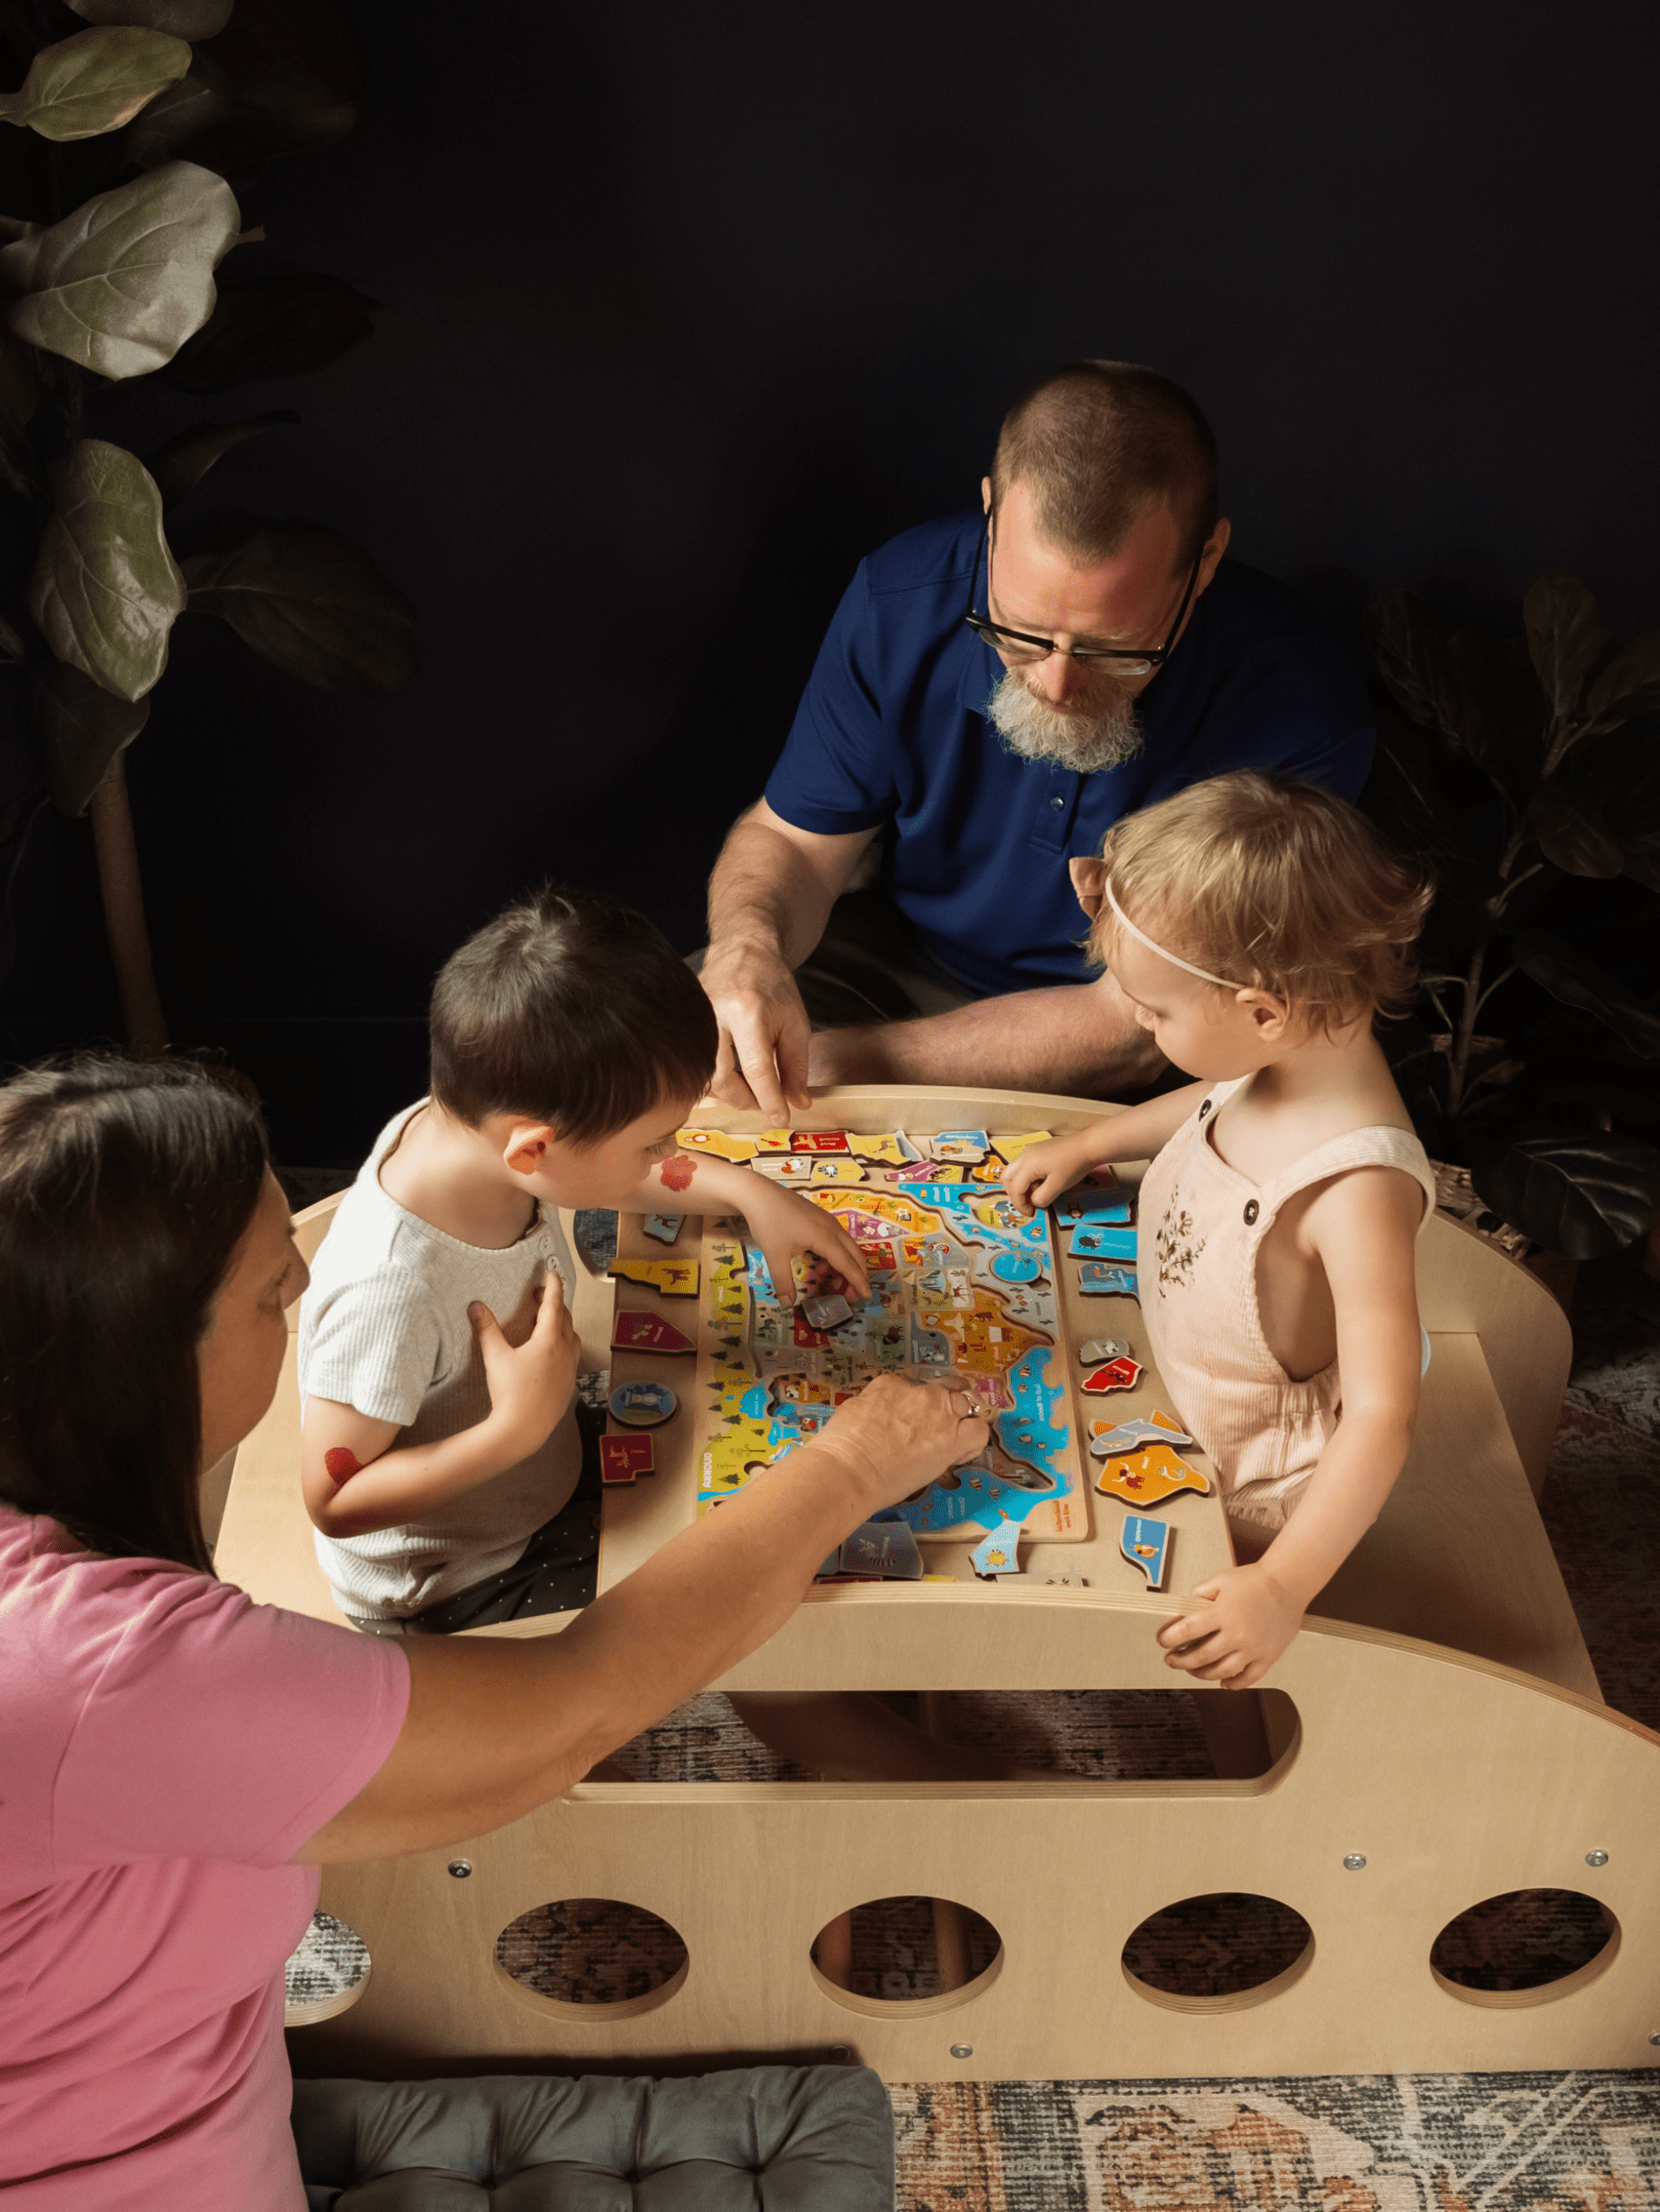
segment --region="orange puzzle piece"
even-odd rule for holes
[[[1168,1445],[1154,1444],[1141,1451],[1108,1459],[1095,1482],[1096,1491],[1139,1504],[1149,1504],[1189,1489],[1208,1496],[1213,1488],[1209,1476],[1188,1465]]]

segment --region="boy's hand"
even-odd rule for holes
[[[557,1270],[549,1273],[542,1290],[534,1324],[525,1342],[516,1347],[509,1344],[495,1315],[480,1301],[469,1306],[469,1317],[484,1365],[491,1406],[490,1422],[517,1446],[513,1458],[524,1458],[540,1447],[568,1411],[575,1394],[579,1340],[566,1305],[563,1280]]]
[[[1297,1634],[1305,1610],[1261,1561],[1227,1570],[1199,1585],[1192,1595],[1192,1609],[1159,1629],[1156,1640],[1165,1649],[1167,1665],[1232,1691],[1253,1688]]]
[[[1093,1125],[1089,1130],[1065,1139],[1055,1139],[1027,1148],[1002,1179],[1006,1195],[1028,1214],[1060,1198],[1086,1170],[1098,1163],[1110,1139],[1105,1128]]]
[[[791,1261],[800,1254],[821,1261],[820,1277],[811,1293],[818,1296],[852,1291],[861,1302],[869,1297],[868,1272],[856,1245],[833,1216],[797,1192],[785,1189],[749,1170],[750,1180],[757,1186],[743,1201],[745,1216],[764,1255],[776,1295],[782,1305],[794,1306],[797,1296]]]

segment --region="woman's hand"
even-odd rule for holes
[[[812,1439],[812,1451],[834,1455],[851,1473],[867,1502],[861,1519],[892,1504],[982,1451],[989,1438],[989,1425],[974,1410],[967,1392],[933,1382],[921,1383],[883,1374],[840,1406]]]
[[[1195,1608],[1166,1624],[1156,1634],[1169,1666],[1232,1691],[1254,1688],[1292,1640],[1302,1622],[1304,1608],[1262,1561],[1230,1569],[1197,1586],[1192,1595]]]
[[[1101,1123],[1074,1135],[1033,1145],[1023,1151],[1002,1178],[1007,1197],[1027,1213],[1056,1202],[1088,1170],[1101,1162],[1112,1140],[1111,1123]]]
[[[542,1289],[534,1325],[522,1343],[512,1345],[491,1310],[476,1301],[469,1308],[469,1316],[484,1366],[491,1407],[489,1423],[512,1453],[503,1465],[511,1465],[538,1449],[565,1416],[575,1395],[579,1341],[566,1303],[562,1276],[550,1270]]]
[[[869,1297],[868,1274],[857,1246],[832,1215],[798,1193],[770,1183],[765,1177],[747,1169],[742,1208],[754,1239],[763,1253],[777,1299],[784,1306],[793,1306],[798,1300],[792,1263],[798,1254],[819,1261],[819,1278],[811,1288],[815,1296],[851,1291],[861,1302]]]

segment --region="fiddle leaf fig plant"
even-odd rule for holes
[[[1660,1121],[1660,998],[1649,993],[1652,958],[1626,977],[1604,966],[1606,945],[1660,943],[1660,747],[1641,721],[1660,710],[1660,630],[1619,639],[1581,578],[1547,574],[1526,592],[1520,637],[1485,625],[1452,625],[1404,592],[1377,600],[1367,615],[1378,673],[1401,717],[1381,716],[1379,754],[1366,803],[1399,846],[1425,859],[1437,877],[1437,897],[1425,935],[1426,969],[1421,1008],[1395,1034],[1397,1073],[1429,1149],[1468,1167],[1482,1201],[1535,1242],[1574,1260],[1604,1255],[1644,1236],[1660,1212],[1660,1149],[1642,1133]]]
[[[163,1051],[168,1032],[153,976],[125,781],[125,753],[145,729],[178,621],[191,612],[224,620],[254,651],[299,681],[337,691],[388,691],[411,682],[418,667],[412,610],[365,553],[337,533],[307,524],[237,515],[176,549],[171,516],[209,472],[254,438],[301,420],[290,407],[241,420],[191,421],[145,459],[121,441],[110,413],[124,383],[149,375],[203,398],[245,381],[318,371],[372,334],[372,303],[340,277],[266,268],[220,288],[219,268],[234,249],[265,239],[245,223],[233,178],[253,184],[271,156],[337,139],[351,128],[362,65],[321,0],[72,0],[88,28],[15,52],[18,22],[61,27],[58,0],[36,0],[0,18],[0,68],[21,72],[16,90],[0,95],[0,151],[9,131],[49,143],[49,165],[33,164],[32,205],[0,208],[0,494],[23,503],[33,521],[32,549],[16,581],[33,627],[21,633],[0,618],[0,659],[24,670],[30,704],[21,719],[16,682],[4,693],[33,751],[15,727],[0,732],[0,889],[6,885],[42,796],[71,816],[90,810],[110,942],[132,1049]],[[0,913],[0,956],[10,957],[10,928]],[[64,181],[72,171],[81,186],[70,205]]]

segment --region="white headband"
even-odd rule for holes
[[[1177,955],[1146,935],[1124,913],[1114,895],[1110,877],[1103,876],[1103,895],[1119,925],[1137,941],[1168,962],[1201,979],[1226,989],[1234,990],[1246,988],[1229,979],[1225,979]]]

